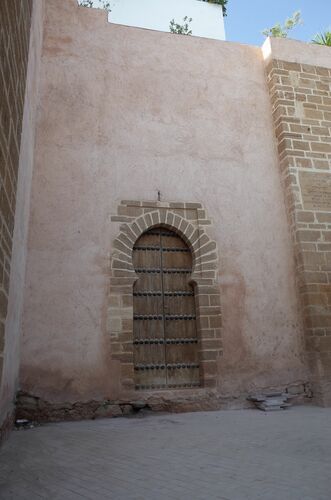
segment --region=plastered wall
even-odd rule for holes
[[[120,230],[120,222],[111,221],[121,200],[156,200],[160,190],[163,202],[201,202],[212,222],[206,229],[210,238],[216,241],[220,266],[218,284],[221,298],[223,355],[217,359],[217,387],[211,396],[232,402],[256,390],[300,386],[310,380],[304,357],[303,330],[296,289],[292,246],[279,170],[270,99],[266,80],[264,56],[259,48],[199,38],[193,38],[107,24],[106,13],[78,7],[75,0],[47,0],[46,8],[30,219],[23,325],[21,390],[53,403],[124,398],[119,361],[112,359],[109,323],[110,260],[114,249],[112,245]]]

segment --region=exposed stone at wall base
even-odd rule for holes
[[[331,383],[328,379],[324,381],[320,379],[316,381],[316,387],[314,384],[313,387],[315,390],[315,396],[314,400],[318,406],[325,407],[325,408],[330,407],[331,407]]]
[[[235,409],[253,408],[253,404],[247,400],[248,394],[223,395],[211,390],[202,390],[200,391],[180,391],[176,393],[169,391],[142,394],[136,399],[107,400],[99,401],[93,400],[89,401],[63,402],[50,402],[31,394],[21,391],[17,395],[16,418],[22,418],[38,422],[52,422],[128,416],[147,410],[155,412],[169,412],[173,413]],[[313,402],[311,388],[308,382],[300,382],[285,387],[270,387],[262,389],[258,392],[288,392],[292,397],[292,404],[308,404]]]
[[[316,353],[316,355],[309,357],[309,362],[311,367],[312,375],[311,384],[312,390],[314,394],[314,402],[322,407],[331,407],[331,372],[330,368],[331,364],[331,361],[325,352],[320,361],[319,359],[320,353]]]
[[[0,445],[7,439],[10,433],[13,428],[14,422],[14,413],[8,413],[2,424],[0,428]]]

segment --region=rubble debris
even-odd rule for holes
[[[15,422],[15,428],[16,430],[31,429],[37,426],[39,426],[41,425],[37,423],[29,420],[27,419],[16,419]]]
[[[293,405],[289,401],[293,396],[287,393],[279,392],[272,393],[260,394],[250,395],[247,399],[253,402],[257,408],[263,411],[277,411],[285,409]]]

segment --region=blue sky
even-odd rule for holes
[[[318,32],[324,31],[331,26],[331,0],[228,0],[228,15],[225,19],[226,39],[229,41],[234,41],[247,44],[262,45],[264,38],[261,32],[264,28],[268,28],[279,22],[283,23],[286,17],[289,17],[295,10],[301,10],[304,25],[295,28],[289,37],[305,41],[310,41],[313,36]]]

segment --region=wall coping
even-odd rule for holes
[[[268,37],[262,46],[262,51],[264,59],[267,63],[272,59],[288,61],[295,63],[304,64],[315,66],[331,68],[331,48],[291,39]]]

